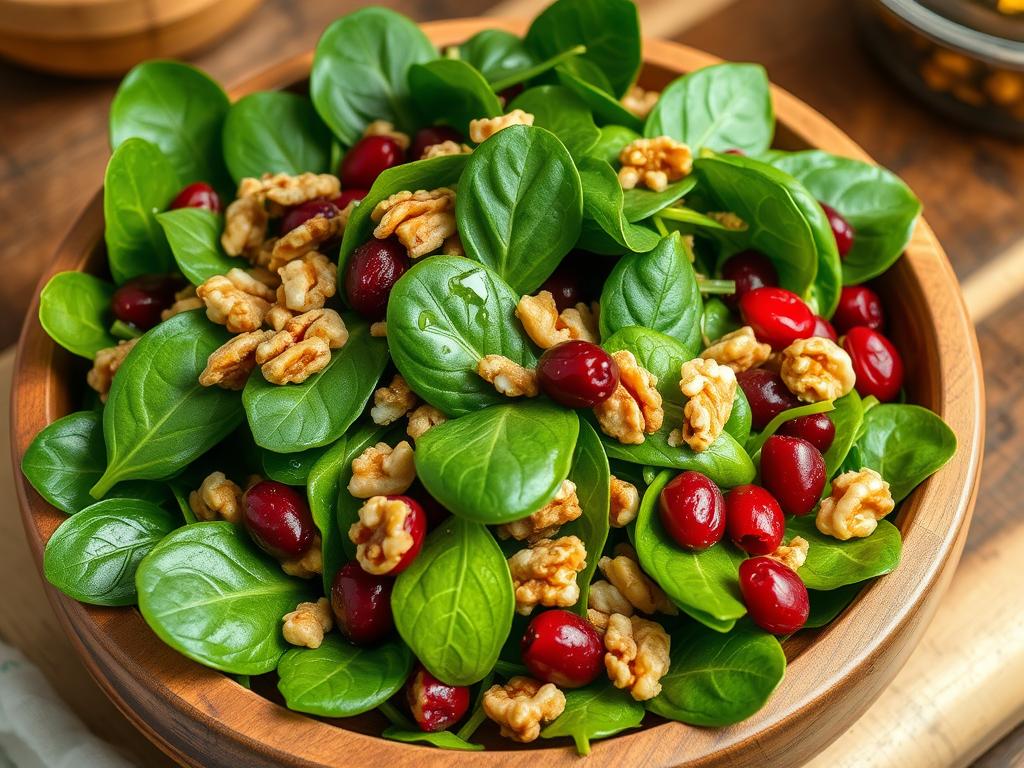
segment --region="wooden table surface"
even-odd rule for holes
[[[1024,586],[1018,562],[1024,547],[1024,519],[1017,480],[1024,474],[1024,386],[1024,156],[1024,146],[964,129],[925,110],[871,61],[857,40],[849,4],[843,0],[639,0],[647,34],[675,39],[730,59],[762,62],[773,80],[830,117],[880,162],[901,175],[924,200],[926,215],[952,259],[976,322],[986,373],[989,419],[982,487],[961,568],[925,640],[893,685],[854,728],[815,762],[815,766],[1010,766],[1024,763]],[[38,276],[67,226],[100,184],[107,155],[106,114],[116,81],[70,81],[0,65],[0,269],[0,348],[13,343]],[[0,580],[7,589],[0,606],[0,637],[24,649],[95,732],[133,753],[142,766],[170,765],[108,703],[67,649],[30,562],[17,515],[3,440],[0,473]],[[335,0],[268,0],[256,15],[195,62],[228,85],[276,60],[312,47],[326,23],[360,4]],[[421,20],[480,14],[531,16],[544,2],[524,0],[405,0],[384,3]],[[0,357],[0,396],[9,385],[10,354]]]

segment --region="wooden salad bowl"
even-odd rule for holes
[[[926,628],[955,570],[973,509],[981,464],[984,428],[982,371],[976,340],[951,266],[928,224],[919,222],[904,257],[878,281],[890,318],[890,334],[904,355],[908,399],[936,411],[954,430],[960,445],[952,461],[905,500],[896,521],[904,536],[903,560],[896,571],[873,582],[840,617],[820,632],[803,632],[784,643],[789,665],[785,678],[765,707],[748,720],[728,728],[708,729],[661,721],[593,745],[587,766],[727,766],[800,765],[845,731],[896,675]],[[560,742],[537,742],[526,752],[512,742],[480,732],[490,748],[484,752],[449,752],[375,737],[385,722],[377,713],[333,723],[292,712],[220,673],[195,664],[160,641],[135,609],[90,608],[49,588],[48,595],[66,631],[94,678],[127,717],[169,755],[187,766],[268,768],[275,766],[322,768],[345,765],[434,766],[494,767],[536,761],[545,766],[579,766],[581,758]],[[18,463],[37,431],[73,409],[74,395],[83,380],[83,365],[51,341],[38,323],[34,304],[20,338],[12,401],[13,455]],[[779,88],[772,88],[778,123],[776,145],[788,149],[814,147],[867,161],[865,152],[820,114]],[[56,271],[98,269],[103,256],[102,200],[99,192],[68,234],[40,286]],[[673,43],[647,39],[641,85],[660,89],[680,74],[718,61],[710,55]],[[31,546],[40,568],[44,543],[66,516],[45,502],[16,469],[20,506]],[[257,75],[232,92],[235,98],[251,91],[303,85],[311,66],[312,53],[288,60]],[[437,46],[460,43],[484,27],[501,27],[522,34],[527,24],[473,19],[424,24],[424,29]]]

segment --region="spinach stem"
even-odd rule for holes
[[[549,59],[539,63],[531,67],[520,70],[491,83],[491,88],[496,94],[508,88],[535,77],[555,67],[568,59],[584,54],[587,50],[585,45],[577,45]]]
[[[666,237],[669,235],[669,231],[665,224],[663,220],[657,216],[654,216],[653,218],[655,226],[657,230],[662,237]]]
[[[486,718],[486,714],[479,702],[471,716],[457,732],[456,736],[464,741],[468,741],[482,724]]]
[[[143,331],[120,320],[115,320],[110,327],[110,333],[116,338],[125,340],[129,340],[141,337]]]
[[[735,281],[729,280],[714,279],[701,276],[698,276],[697,280],[699,289],[701,293],[711,295],[731,295],[735,293],[736,289]]]
[[[762,432],[750,438],[747,443],[746,449],[751,458],[755,460],[766,440],[775,433],[782,424],[792,419],[804,416],[828,412],[834,410],[834,400],[826,400],[789,409],[778,414],[771,420]]]
[[[694,224],[702,227],[726,231],[731,229],[712,218],[706,215],[685,207],[679,206],[671,206],[658,211],[655,215],[655,219],[665,219],[678,222]]]
[[[393,705],[389,702],[384,702],[378,706],[378,709],[395,727],[406,730],[418,730],[418,728]]]
[[[494,666],[494,672],[506,678],[517,676],[528,676],[529,673],[525,666],[505,661],[499,659]]]

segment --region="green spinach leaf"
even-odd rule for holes
[[[639,726],[645,714],[644,705],[632,699],[627,692],[615,688],[610,680],[605,679],[584,687],[565,692],[566,704],[562,714],[541,731],[541,738],[571,737],[575,743],[578,755],[589,755],[591,740],[605,738]]]
[[[476,68],[491,83],[510,77],[533,66],[537,61],[516,34],[498,29],[486,29],[473,35],[468,41],[459,47],[459,58]]]
[[[623,213],[628,221],[635,222],[646,219],[678,201],[698,184],[695,176],[691,175],[669,185],[663,190],[659,192],[647,189],[637,188],[625,191],[623,195],[624,199]]]
[[[597,158],[585,156],[578,159],[578,169],[583,187],[583,205],[584,217],[578,247],[600,254],[618,255],[626,251],[634,253],[645,253],[657,247],[660,239],[656,232],[647,227],[632,223],[626,218],[624,194],[615,172],[609,164]]]
[[[631,142],[642,137],[637,132],[624,126],[611,124],[601,127],[599,140],[590,151],[591,155],[614,166],[617,162],[622,149]]]
[[[303,486],[307,484],[310,472],[320,458],[332,448],[334,444],[330,444],[292,453],[282,454],[267,450],[260,450],[261,464],[265,476],[274,481],[294,486]]]
[[[834,590],[826,591],[808,590],[810,606],[810,613],[803,629],[820,628],[830,623],[849,606],[860,592],[864,585],[852,584]]]
[[[224,227],[223,217],[209,210],[193,208],[183,208],[157,214],[156,219],[163,231],[178,268],[193,285],[198,285],[213,276],[226,274],[229,270],[245,263],[225,254],[219,241]]]
[[[393,726],[385,729],[381,735],[385,738],[401,742],[410,743],[423,742],[443,749],[467,751],[481,751],[485,748],[481,745],[469,742],[448,731],[428,732],[416,730],[406,730]]]
[[[835,436],[831,445],[823,456],[826,466],[826,477],[830,478],[834,476],[842,465],[858,434],[864,417],[864,413],[861,399],[855,389],[835,401],[835,409],[828,414],[835,428]],[[825,493],[830,493],[829,488],[826,484]]]
[[[442,121],[449,124],[465,136],[469,135],[469,122],[474,119],[495,117],[503,113],[501,103],[482,74],[469,63],[455,59],[440,59],[420,64],[414,64],[410,67],[408,76],[411,95],[416,106],[427,123]]]
[[[525,90],[509,106],[508,110],[521,109],[535,116],[534,125],[550,131],[564,144],[573,158],[579,158],[592,150],[600,137],[600,131],[594,123],[589,109],[584,101],[572,91],[563,86],[553,85],[542,85]]]
[[[713,297],[709,297],[704,300],[703,329],[704,336],[711,341],[719,339],[726,334],[739,329],[740,325],[737,319],[725,303],[720,299]]]
[[[108,330],[114,286],[87,273],[69,271],[55,274],[41,291],[39,302],[39,321],[46,332],[56,343],[74,354],[91,360],[100,349],[116,346],[117,341]]]
[[[801,536],[810,543],[806,562],[797,572],[808,588],[815,590],[832,590],[854,584],[891,572],[899,563],[902,546],[899,530],[886,520],[880,520],[876,529],[869,537],[841,541],[818,532],[813,514],[802,517],[795,517],[787,520],[785,541],[789,541],[794,536]]]
[[[596,123],[600,126],[619,126],[639,133],[643,127],[643,121],[623,106],[621,102],[597,85],[589,82],[564,63],[554,69],[559,83],[579,95],[592,111]]]

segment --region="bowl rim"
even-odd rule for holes
[[[726,728],[702,729],[668,721],[596,743],[589,759],[591,766],[629,764],[664,765],[761,764],[770,755],[810,758],[862,713],[898,671],[930,619],[958,561],[977,490],[984,440],[984,394],[978,345],[951,266],[928,224],[921,218],[905,254],[896,267],[909,297],[927,310],[928,325],[916,331],[928,334],[939,366],[924,400],[951,425],[959,441],[958,454],[942,471],[925,482],[903,503],[904,559],[895,573],[874,581],[842,616],[800,647],[782,683],[762,710],[743,722]],[[357,755],[407,766],[424,757],[437,765],[499,765],[516,758],[515,749],[455,753],[391,741],[349,730],[290,711],[238,685],[230,677],[192,662],[163,644],[147,627],[138,611],[85,606],[46,586],[47,594],[67,634],[93,676],[122,712],[164,751],[177,760],[197,766],[194,748],[248,756],[252,765],[333,766],[340,757]],[[102,239],[102,188],[72,227],[40,281],[19,340],[11,402],[12,451],[20,509],[32,553],[40,570],[44,542],[64,517],[33,490],[20,471],[20,460],[36,431],[68,411],[68,393],[60,385],[63,352],[46,335],[37,320],[39,290],[56,271],[82,268]],[[868,161],[869,156],[834,124],[778,86],[771,87],[779,128],[805,145]],[[675,42],[644,39],[644,65],[677,74],[721,60]],[[421,24],[438,47],[458,43],[480,29],[497,28],[522,33],[527,23],[508,19],[468,18]],[[273,65],[229,91],[233,99],[256,90],[286,87],[309,74],[312,51]],[[527,754],[551,766],[576,765],[576,754],[562,746],[534,746]],[[153,699],[161,699],[170,722],[160,727],[151,722]],[[196,746],[185,732],[197,723],[205,729],[205,744]]]

